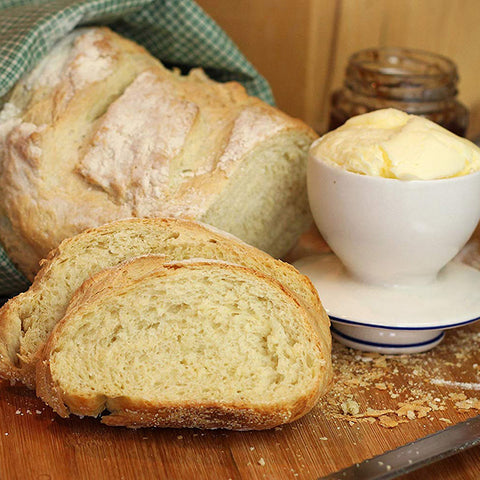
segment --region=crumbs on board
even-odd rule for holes
[[[445,340],[431,351],[419,354],[403,355],[384,355],[376,353],[367,353],[349,348],[337,342],[333,344],[332,358],[334,367],[334,382],[331,390],[319,403],[320,410],[332,418],[342,419],[353,425],[362,422],[376,423],[385,428],[394,428],[402,424],[419,419],[440,421],[447,426],[453,422],[448,416],[448,410],[453,409],[460,413],[466,413],[470,410],[480,411],[480,330],[470,327],[448,331]],[[439,411],[445,412],[439,417]]]

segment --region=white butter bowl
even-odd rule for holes
[[[335,336],[348,345],[365,350],[393,353],[417,352],[427,350],[440,342],[443,329],[474,321],[480,317],[480,272],[466,265],[447,266],[466,243],[480,220],[480,172],[446,179],[409,181],[369,176],[350,172],[327,162],[314,153],[314,142],[308,159],[307,182],[310,205],[315,222],[322,236],[335,254],[335,258],[303,259],[295,264],[299,270],[308,275],[316,287],[333,324]],[[472,299],[467,308],[463,308],[464,298]]]
[[[403,285],[424,284],[434,280],[440,269],[448,263],[466,243],[480,220],[480,172],[453,178],[434,180],[419,180],[409,181],[369,176],[350,172],[325,162],[321,158],[310,153],[308,162],[307,181],[310,206],[316,224],[324,239],[350,272],[363,281],[387,285]]]

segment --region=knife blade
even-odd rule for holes
[[[390,451],[384,453],[318,479],[319,480],[388,480],[394,478],[465,450],[474,446],[480,444],[480,415],[464,421]]]

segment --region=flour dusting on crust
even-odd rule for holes
[[[147,71],[141,74],[110,107],[100,122],[89,149],[80,164],[79,171],[90,181],[101,187],[116,199],[130,203],[136,216],[148,216],[158,211],[158,200],[164,200],[167,194],[170,162],[181,151],[198,111],[198,107],[193,103],[175,96],[172,85],[161,80],[152,73]]]
[[[218,168],[228,173],[238,158],[255,147],[258,143],[266,140],[285,128],[284,120],[280,116],[274,115],[266,115],[265,109],[261,107],[253,107],[241,111],[234,124],[232,133],[225,149],[218,162]]]

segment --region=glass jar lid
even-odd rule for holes
[[[458,76],[455,64],[448,58],[435,53],[420,50],[396,47],[384,47],[361,50],[350,57],[346,72],[345,83],[347,87],[361,95],[392,99],[414,101],[438,101],[456,96]]]

